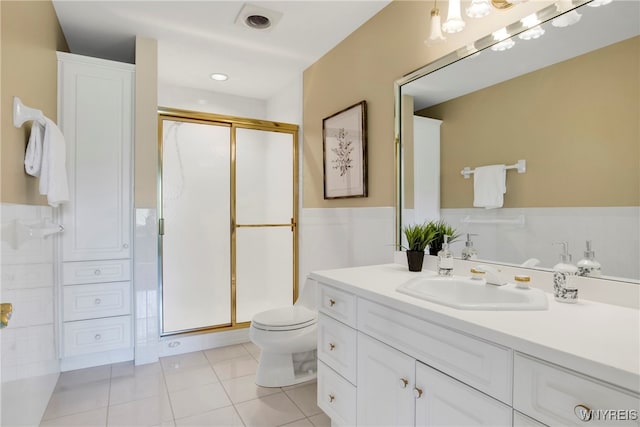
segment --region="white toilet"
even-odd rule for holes
[[[265,387],[279,387],[296,384],[316,378],[317,364],[317,314],[316,295],[317,283],[308,277],[300,294],[293,306],[269,310],[256,314],[251,321],[250,332],[250,340],[262,349],[256,376],[256,384]]]

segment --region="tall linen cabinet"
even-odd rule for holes
[[[133,359],[132,278],[132,162],[134,83],[135,65],[58,52],[58,123],[66,140],[66,163],[69,182],[70,201],[62,205],[59,218],[65,229],[60,240],[59,268],[61,288],[60,333],[61,367],[63,371]]]

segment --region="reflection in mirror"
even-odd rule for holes
[[[455,52],[399,81],[396,107],[401,112],[397,126],[402,141],[399,156],[398,239],[403,226],[439,218],[446,220],[463,234],[470,233],[479,258],[500,263],[551,268],[559,261],[559,247],[553,243],[567,241],[575,264],[585,258],[586,242],[590,241],[605,278],[635,282],[640,281],[640,87],[640,2],[619,0],[599,7],[586,4],[559,16],[555,6],[547,7],[537,15],[544,15],[541,37],[533,38],[519,37],[525,28],[521,22],[507,27],[515,45],[507,50],[484,48],[495,42],[490,35],[467,47],[464,53]],[[466,166],[472,169],[489,165],[511,165],[526,159],[526,173],[509,170],[505,172],[506,189],[498,208],[473,207],[483,190],[495,191],[475,173],[467,180],[461,173]],[[465,244],[463,240],[451,245],[459,257]]]

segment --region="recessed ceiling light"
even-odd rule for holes
[[[212,80],[221,81],[225,81],[228,79],[228,75],[221,73],[214,73],[210,75],[210,77]]]
[[[271,20],[266,16],[258,14],[253,14],[246,17],[245,20],[246,25],[252,28],[259,29],[268,29],[271,25]]]

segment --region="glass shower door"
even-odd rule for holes
[[[294,134],[256,129],[235,127],[235,134],[235,238],[235,257],[236,273],[235,282],[236,308],[235,319],[237,323],[249,322],[254,314],[268,309],[291,305],[294,297],[296,256],[295,209],[295,169],[296,163]]]
[[[225,124],[206,123],[184,120],[173,120],[164,118],[162,122],[162,148],[161,211],[158,216],[163,219],[160,242],[162,272],[161,276],[162,302],[162,335],[231,324],[231,234],[230,227],[231,197],[229,181],[231,165],[230,126]]]

